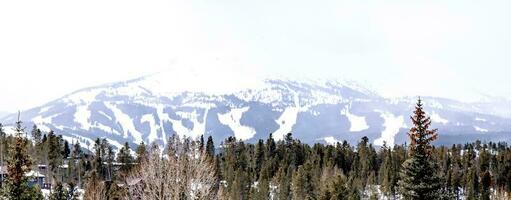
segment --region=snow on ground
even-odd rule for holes
[[[124,130],[124,138],[127,138],[130,133],[135,140],[134,143],[141,143],[142,141],[142,134],[136,130],[135,125],[134,127],[133,121],[128,115],[124,113],[118,108],[114,105],[110,103],[105,103],[105,106],[110,109],[113,113],[117,121],[117,122],[121,124]]]
[[[50,132],[51,130],[49,127],[44,124],[37,124],[38,129],[39,129],[44,132]]]
[[[447,119],[443,118],[437,113],[434,111],[433,111],[430,116],[431,120],[436,123],[440,123],[445,125],[446,124],[449,122]]]
[[[477,117],[476,116],[475,121],[477,121],[486,122],[487,120],[483,118]]]
[[[163,127],[164,122],[170,122],[171,120],[168,114],[164,113],[164,106],[162,105],[157,105],[156,107],[158,118],[160,119],[159,124],[160,130],[161,128],[162,139],[165,144],[167,143],[167,138],[165,130]]]
[[[83,148],[90,150],[92,150],[94,145],[95,141],[89,138],[84,137],[77,135],[72,136],[62,135],[62,138],[67,141],[71,144],[75,144],[78,140],[80,142],[80,146]],[[88,145],[86,144],[89,143]]]
[[[351,106],[346,106],[345,108],[341,110],[341,114],[346,116],[350,122],[350,132],[357,132],[365,130],[369,128],[369,127],[366,121],[365,117],[361,116],[353,115],[355,114],[350,113],[349,108]]]
[[[176,115],[189,120],[193,123],[193,128],[188,128],[184,126],[183,127],[182,120],[177,120],[169,118],[169,120],[172,124],[173,130],[181,137],[189,137],[193,139],[195,139],[204,134],[205,132],[206,118],[208,114],[209,110],[210,109],[206,109],[202,122],[202,123],[199,122],[198,117],[197,111],[195,110],[192,112],[176,112]]]
[[[49,199],[50,194],[50,190],[48,189],[41,189],[41,191],[45,199]]]
[[[77,106],[76,111],[74,115],[74,121],[78,123],[79,124],[81,129],[89,130],[91,127],[89,121],[91,114],[90,110],[88,109],[88,105],[79,105],[81,106]]]
[[[34,123],[39,125],[40,124],[52,124],[52,118],[56,116],[57,115],[53,115],[46,117],[43,118],[41,115],[39,115],[35,117],[30,120]]]
[[[250,90],[239,92],[234,93],[234,95],[242,100],[247,101],[254,101],[275,105],[282,101],[283,97],[283,95],[280,91],[272,89],[273,88],[265,88],[258,91],[257,92],[254,90]]]
[[[430,107],[439,109],[443,109],[443,105],[439,102],[435,100],[428,100],[427,103]]]
[[[48,106],[44,107],[40,108],[40,109],[39,113],[43,113],[48,111],[50,108],[51,107]]]
[[[326,143],[330,145],[334,145],[338,143],[339,142],[343,142],[339,140],[338,140],[331,136],[327,137],[323,138],[323,139]]]
[[[375,145],[383,145],[384,140],[386,142],[388,146],[394,146],[394,142],[395,136],[399,131],[401,128],[405,128],[406,126],[403,116],[396,116],[393,114],[389,112],[379,111],[375,111],[380,113],[382,115],[380,115],[384,120],[384,127],[385,127],[380,138],[376,139],[374,142]]]
[[[110,145],[114,146],[117,150],[121,149],[123,146],[124,145],[118,142],[118,141],[107,138],[106,139]]]
[[[218,113],[218,118],[221,123],[228,126],[233,131],[236,138],[239,139],[243,140],[247,140],[253,137],[256,133],[255,129],[247,126],[241,125],[240,121],[243,114],[247,111],[248,111],[249,107],[244,107],[242,108],[237,108],[231,109],[231,111],[227,113],[223,114]]]
[[[102,111],[98,111],[98,113],[104,116],[110,120],[112,120],[112,117],[108,115],[104,112]]]
[[[298,95],[296,93],[295,96],[294,100],[295,106],[286,108],[282,114],[276,121],[277,124],[279,124],[279,129],[274,132],[273,135],[276,140],[282,140],[286,134],[290,133],[292,131],[292,127],[295,125],[297,118],[298,114],[300,111]]]
[[[151,114],[144,114],[141,119],[141,123],[145,123],[145,122],[149,123],[150,132],[148,138],[148,142],[151,143],[157,139],[158,139],[157,130],[157,128],[154,116]]]
[[[90,127],[92,128],[96,128],[103,131],[107,133],[112,133],[117,135],[121,135],[121,133],[120,133],[116,130],[109,126],[104,125],[100,123],[95,122],[95,124]]]
[[[488,130],[477,126],[474,126],[474,129],[479,132],[488,132]]]
[[[15,133],[15,127],[13,126],[5,126],[4,125],[3,130],[6,134],[7,135],[14,135]]]

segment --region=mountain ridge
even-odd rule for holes
[[[212,135],[217,143],[229,136],[235,136],[248,142],[254,142],[258,139],[266,138],[271,132],[277,140],[289,132],[293,132],[294,136],[307,143],[322,142],[329,143],[344,140],[354,143],[363,136],[368,136],[375,145],[401,143],[406,141],[405,131],[409,125],[408,118],[417,99],[412,97],[398,98],[384,98],[374,91],[352,83],[329,81],[314,81],[275,79],[256,79],[248,80],[248,84],[240,83],[225,90],[201,91],[201,86],[210,84],[214,87],[244,81],[242,76],[232,80],[218,80],[226,82],[214,84],[206,81],[181,90],[171,91],[181,85],[166,86],[161,84],[180,84],[179,79],[190,82],[202,80],[184,77],[169,81],[160,79],[175,78],[168,74],[154,74],[128,80],[84,88],[42,105],[22,112],[22,118],[28,125],[36,124],[47,132],[50,128],[71,141],[80,140],[88,148],[96,137],[106,137],[117,147],[125,141],[133,144],[153,142],[164,144],[170,135],[177,134],[196,138],[203,134],[207,136]],[[428,111],[435,125],[446,138],[462,135],[482,139],[503,138],[508,141],[511,136],[511,124],[508,119],[495,115],[481,113],[481,109],[472,104],[445,98],[423,97]],[[3,118],[3,122],[12,123],[15,118],[11,115]]]

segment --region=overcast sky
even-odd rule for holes
[[[326,0],[314,1],[288,0],[170,0],[164,1],[98,0],[76,1],[32,0],[0,1],[0,110],[13,111],[40,105],[80,88],[132,78],[172,68],[194,67],[197,71],[213,66],[227,69],[256,71],[261,74],[283,74],[294,77],[341,78],[359,81],[372,87],[385,96],[430,95],[473,101],[485,95],[511,97],[511,50],[510,1],[398,1],[357,1]]]

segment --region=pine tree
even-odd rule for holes
[[[130,171],[132,169],[133,157],[132,157],[130,152],[131,152],[128,142],[126,142],[123,147],[119,150],[117,157],[117,162],[119,162],[121,164],[120,171],[122,175],[127,175]]]
[[[410,158],[403,163],[403,168],[401,172],[401,179],[399,183],[401,196],[402,195],[403,199],[426,200],[439,199],[440,180],[436,174],[436,169],[430,158],[432,149],[431,142],[438,138],[436,129],[430,131],[431,120],[425,113],[423,110],[423,105],[421,99],[419,99],[414,112],[414,116],[411,117],[414,127],[411,128],[408,134],[411,140],[410,149]]]
[[[29,179],[26,175],[30,170],[32,165],[32,161],[27,151],[28,140],[24,137],[25,131],[22,126],[22,122],[18,119],[16,123],[15,134],[15,142],[13,146],[9,149],[10,153],[10,156],[7,161],[7,169],[8,175],[5,186],[4,191],[2,196],[8,199],[14,200],[35,199],[42,199],[42,195],[39,189],[33,186],[28,186]]]
[[[37,126],[37,125],[34,124],[31,133],[32,138],[35,142],[37,144],[41,143],[42,132],[41,131]]]
[[[207,155],[211,157],[212,159],[215,155],[215,149],[213,140],[212,136],[209,136],[207,140],[206,147],[206,151]]]
[[[104,166],[103,163],[103,152],[101,144],[101,141],[98,137],[95,141],[94,148],[94,156],[93,167],[96,173],[97,177],[98,178],[102,177],[103,173]]]
[[[106,155],[107,155],[106,159],[107,163],[107,172],[106,176],[108,181],[112,181],[113,179],[113,163],[115,160],[115,154],[112,146],[107,144],[107,150]]]
[[[236,200],[241,200],[248,199],[248,192],[250,184],[249,180],[246,173],[241,170],[236,170],[235,174],[230,193],[231,195],[231,199]]]
[[[269,171],[268,166],[265,166],[261,171],[261,173],[259,177],[257,188],[257,191],[254,198],[253,199],[265,200],[269,199],[270,190],[269,185],[270,187],[269,176]]]
[[[71,152],[69,145],[69,142],[66,140],[65,139],[62,153],[63,158],[68,158]]]
[[[292,193],[293,199],[304,199],[302,200],[314,199],[316,195],[317,196],[314,192],[314,183],[312,173],[311,175],[312,169],[312,165],[311,163],[307,163],[299,167],[293,176],[292,181]]]
[[[136,150],[136,154],[137,158],[136,157],[136,162],[139,164],[146,159],[147,159],[147,153],[146,146],[143,141],[138,145],[138,146]]]
[[[320,191],[319,200],[328,200],[343,199],[347,199],[348,197],[347,193],[349,193],[346,187],[346,183],[344,175],[337,169],[333,167],[329,166],[328,166],[323,169],[323,171],[321,179],[321,187]]]
[[[467,192],[467,200],[474,200],[478,199],[479,191],[479,182],[477,173],[475,167],[471,167],[468,174],[467,175],[467,184],[466,188]]]
[[[253,177],[257,179],[261,171],[262,167],[265,163],[264,164],[265,154],[265,149],[264,142],[263,140],[259,140],[256,146],[254,163],[255,167],[255,173],[256,177]],[[269,171],[269,167],[268,165],[268,169]],[[269,172],[270,171],[266,172],[269,173]]]
[[[76,165],[76,157],[73,152],[71,154],[68,160],[67,177],[68,178],[67,181],[69,183],[74,182],[72,183],[76,183],[77,178]]]
[[[385,156],[384,161],[380,169],[381,183],[381,189],[384,195],[388,196],[389,197],[394,197],[396,191],[395,188],[397,184],[396,174],[396,170],[394,166],[394,163],[392,155],[392,151],[384,144],[382,150],[383,151]]]
[[[204,135],[202,135],[200,136],[199,145],[199,150],[202,152],[203,151],[205,146],[204,139]]]
[[[78,141],[73,145],[73,149],[71,155],[70,165],[73,165],[74,171],[70,171],[70,174],[72,174],[70,183],[73,183],[79,185],[77,186],[81,186],[82,177],[83,169],[82,165],[83,153],[81,149],[80,142]]]
[[[275,178],[277,181],[278,185],[277,196],[279,200],[286,200],[290,199],[290,186],[292,179],[292,166],[287,167],[283,166],[280,167]]]
[[[64,187],[61,182],[57,182],[57,183],[54,187],[52,192],[49,197],[50,200],[67,200],[67,197],[68,193],[66,189]]]
[[[490,196],[491,180],[491,176],[489,172],[487,171],[485,171],[482,176],[481,181],[481,194],[480,199],[483,200],[490,200]]]
[[[59,137],[55,135],[54,131],[50,131],[48,135],[48,154],[49,168],[51,173],[50,176],[51,180],[54,180],[58,174],[59,166],[62,164],[63,158],[61,150],[61,141]]]

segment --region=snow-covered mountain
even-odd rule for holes
[[[307,143],[322,142],[332,143],[341,140],[347,140],[353,143],[367,135],[374,144],[379,145],[385,141],[389,144],[406,142],[406,132],[410,126],[410,116],[417,98],[406,98],[388,99],[351,81],[297,81],[286,79],[263,79],[226,73],[213,79],[206,74],[190,74],[186,76],[175,72],[167,72],[147,76],[133,80],[88,88],[77,91],[39,107],[27,110],[21,113],[21,117],[27,127],[34,123],[47,132],[50,128],[71,141],[78,139],[84,145],[92,145],[95,138],[106,137],[113,145],[118,146],[126,141],[136,145],[142,141],[164,144],[169,136],[176,134],[183,136],[195,137],[213,135],[216,144],[229,136],[250,142],[267,137],[271,132],[276,139],[282,139],[286,133],[292,132],[294,136]],[[494,113],[485,113],[485,104],[470,104],[448,99],[424,97],[425,106],[441,136],[439,142],[443,144],[458,143],[475,139],[511,141],[511,121]],[[10,115],[1,120],[6,124],[12,123],[17,116]]]
[[[11,114],[9,112],[1,111],[0,112],[0,118],[7,116],[5,115]]]

